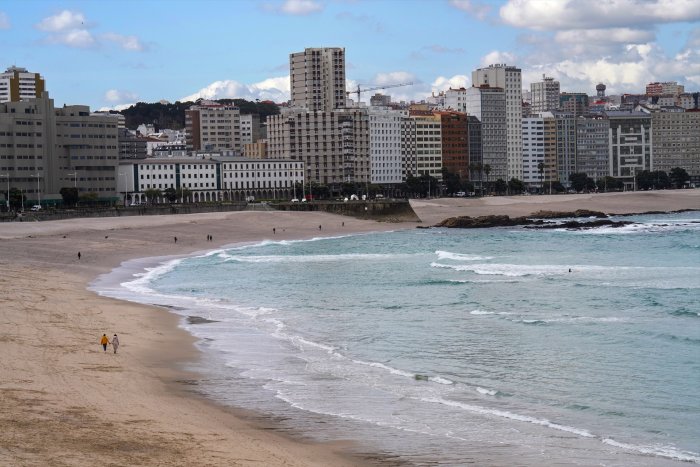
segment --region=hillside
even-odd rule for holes
[[[130,129],[135,129],[142,124],[154,124],[157,129],[183,129],[185,124],[185,110],[196,103],[192,102],[181,102],[177,102],[165,104],[161,103],[148,103],[140,102],[120,112],[126,119],[126,127]],[[233,104],[239,107],[242,114],[256,114],[260,115],[260,121],[264,122],[268,115],[275,115],[279,113],[279,108],[276,104],[268,102],[255,102],[242,99],[220,99],[215,101],[227,105]]]

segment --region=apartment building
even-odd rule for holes
[[[415,169],[414,176],[428,175],[442,181],[442,143],[441,116],[428,111],[411,111],[409,117],[415,121],[416,146],[415,147]]]
[[[307,48],[302,52],[290,54],[290,78],[291,106],[296,107],[302,107],[312,111],[329,111],[344,108],[346,99],[345,64],[345,48]]]
[[[543,185],[544,181],[545,151],[545,133],[544,129],[545,123],[543,115],[536,115],[522,119],[523,163],[523,180],[529,187],[541,189]]]
[[[479,87],[473,87],[466,90],[467,97],[466,108],[468,114],[477,118],[481,124],[481,135],[482,147],[481,154],[482,166],[490,166],[489,180],[508,179],[507,127],[505,89],[483,85]],[[522,134],[519,139],[522,145]],[[522,155],[520,164],[522,167]]]
[[[240,124],[241,146],[254,143],[261,138],[260,117],[256,114],[244,114],[240,116]]]
[[[506,180],[512,178],[522,179],[523,166],[522,159],[522,129],[521,125],[522,115],[522,84],[521,69],[503,64],[495,64],[485,68],[481,68],[472,72],[472,82],[475,87],[485,85],[492,87],[502,88],[504,92],[506,112],[506,138],[507,164],[505,176],[499,178]]]
[[[15,102],[26,99],[39,98],[45,90],[45,82],[39,73],[35,73],[29,72],[24,68],[12,66],[7,68],[5,72],[0,74],[0,103],[5,102]]]
[[[402,150],[402,121],[408,117],[408,111],[394,110],[390,108],[381,106],[371,106],[369,110],[369,132],[371,183],[376,184],[400,184],[404,179],[403,157]]]
[[[679,167],[686,170],[694,183],[700,183],[700,111],[661,111],[651,112],[653,170],[661,170],[669,173],[674,168]]]
[[[460,88],[455,89],[451,88],[445,92],[445,108],[449,110],[466,113],[466,98],[467,100],[466,92],[466,88]]]
[[[569,93],[565,92],[560,94],[559,101],[559,107],[562,111],[572,113],[578,116],[587,113],[589,108],[589,99],[587,94],[583,93]]]
[[[573,113],[562,111],[552,112],[555,120],[556,132],[556,155],[557,179],[566,187],[570,186],[569,176],[574,173],[577,173],[577,144],[576,117]]]
[[[117,122],[115,118],[90,115],[90,107],[77,105],[67,106],[57,109],[46,91],[41,97],[9,102],[0,104],[0,173],[10,187],[20,189],[24,195],[27,204],[59,204],[63,201],[59,190],[64,187],[76,187],[82,193],[96,193],[101,200],[112,200],[116,193],[116,170],[118,159]]]
[[[417,157],[417,145],[416,124],[416,120],[412,118],[404,118],[401,123],[401,145],[403,180],[405,180],[411,176],[417,176],[418,172]]]
[[[684,86],[677,83],[677,82],[674,81],[670,82],[656,82],[650,83],[646,85],[646,96],[670,95],[677,96],[685,92]]]
[[[233,150],[239,155],[242,151],[241,122],[240,110],[236,106],[220,104],[213,101],[203,101],[185,111],[186,142],[188,150],[193,151],[202,150],[206,151]]]
[[[584,173],[595,180],[600,179],[610,174],[609,140],[609,121],[603,114],[592,114],[577,117],[576,127],[577,138],[576,143],[577,147],[576,164],[576,171]]]
[[[127,129],[118,128],[118,135],[119,157],[121,159],[145,159],[147,155],[147,138],[138,135]]]
[[[531,105],[530,110],[531,113],[538,113],[555,110],[559,108],[560,83],[554,80],[554,78],[543,75],[542,81],[536,82],[530,84],[531,91],[530,104]]]
[[[450,173],[458,174],[462,180],[466,180],[469,175],[469,137],[468,119],[467,114],[462,112],[448,111],[441,111],[434,114],[440,117],[442,144],[442,167],[446,168]]]
[[[616,178],[620,178],[624,182],[626,189],[636,189],[636,173],[645,170],[654,170],[653,155],[651,141],[652,136],[651,127],[651,115],[637,111],[607,111],[605,114],[609,121],[610,175]]]
[[[339,191],[343,182],[366,183],[370,181],[369,115],[366,108],[350,108],[325,111],[308,111],[304,109],[285,109],[281,114],[268,117],[268,158],[273,159],[290,159],[304,162],[306,180],[328,185],[332,191]]]

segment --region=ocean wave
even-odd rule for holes
[[[700,317],[700,312],[698,311],[690,310],[686,309],[682,308],[684,309],[677,309],[670,312],[669,313],[670,315],[682,317]]]
[[[637,445],[619,442],[609,438],[603,438],[601,441],[606,444],[616,447],[637,452],[644,454],[680,460],[687,462],[700,463],[700,453],[691,452],[679,450],[671,446],[653,446]]]
[[[477,386],[476,391],[479,393],[483,395],[487,395],[494,396],[498,394],[498,391],[494,390],[485,389]]]
[[[627,225],[619,227],[602,227],[594,229],[569,230],[565,229],[556,229],[556,231],[566,231],[578,234],[591,235],[626,235],[635,234],[656,233],[668,231],[699,230],[700,226],[696,221],[689,220],[677,221],[669,220],[669,221],[653,223],[639,223]]]
[[[328,262],[345,261],[368,260],[383,260],[395,258],[402,256],[395,254],[368,254],[354,253],[331,255],[276,255],[258,256],[232,255],[225,253],[221,253],[220,258],[228,262],[253,263],[307,263]]]
[[[434,252],[438,256],[438,260],[444,260],[467,261],[484,261],[492,259],[492,257],[486,256],[474,255],[455,253],[447,251],[438,250]]]

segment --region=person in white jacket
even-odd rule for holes
[[[114,335],[111,341],[115,355],[117,352],[117,350],[120,344],[119,345],[119,340],[117,334],[114,334]]]

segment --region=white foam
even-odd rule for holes
[[[438,260],[444,260],[467,261],[483,261],[492,259],[492,257],[466,254],[456,253],[445,251],[438,250],[434,252],[438,256]]]
[[[439,384],[447,385],[451,385],[455,384],[454,381],[438,376],[434,376],[436,377],[432,377],[428,378],[429,380]]]
[[[646,454],[675,459],[688,462],[700,463],[700,453],[682,451],[670,446],[647,446],[622,443],[609,438],[603,438],[602,442],[609,445],[624,449]]]
[[[530,423],[547,427],[575,434],[588,438],[594,438],[596,437],[587,430],[554,423],[545,419],[541,419],[500,410],[487,408],[439,398],[420,398],[426,402],[437,403],[448,406],[453,407],[488,416],[496,416],[518,421]]]
[[[480,394],[494,396],[496,395],[498,391],[494,390],[485,389],[480,387],[477,387],[476,389]]]
[[[232,261],[244,263],[307,263],[330,262],[346,261],[367,260],[384,260],[398,257],[402,255],[388,254],[359,254],[316,255],[279,255],[257,256],[231,255],[220,256],[226,261]]]

